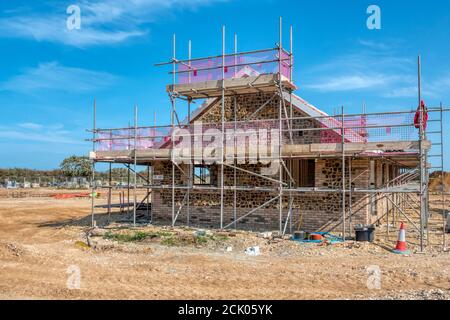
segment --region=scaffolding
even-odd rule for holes
[[[343,105],[340,114],[329,116],[300,100],[315,113],[307,116],[294,116],[295,100],[301,99],[292,94],[296,87],[293,83],[293,33],[290,27],[290,50],[285,50],[282,45],[282,21],[280,17],[279,40],[275,48],[238,53],[236,34],[234,37],[234,53],[225,53],[225,27],[222,28],[222,55],[204,58],[192,59],[190,40],[188,44],[188,60],[178,60],[176,56],[176,35],[173,36],[173,55],[171,61],[156,66],[171,65],[172,84],[167,86],[171,108],[171,125],[142,127],[138,126],[136,106],[134,127],[100,129],[96,127],[96,106],[94,101],[94,117],[92,133],[93,151],[91,157],[93,161],[92,191],[95,192],[95,163],[100,162],[124,164],[133,177],[133,185],[128,174],[127,212],[130,212],[130,186],[133,190],[133,226],[136,226],[137,211],[145,201],[149,223],[154,222],[149,207],[153,190],[171,191],[171,225],[175,227],[182,209],[186,207],[186,225],[190,225],[192,191],[204,190],[220,192],[220,229],[236,228],[238,222],[270,204],[277,204],[279,211],[279,233],[286,234],[288,226],[292,232],[293,199],[296,194],[317,193],[333,193],[341,195],[340,232],[344,240],[352,236],[352,218],[356,213],[351,195],[359,194],[371,199],[371,204],[386,200],[386,212],[381,218],[387,219],[386,228],[389,235],[389,219],[395,220],[400,215],[411,223],[420,234],[420,247],[423,252],[429,237],[428,182],[429,170],[442,170],[442,177],[440,194],[442,198],[443,233],[442,246],[446,248],[445,235],[445,200],[443,148],[443,114],[446,110],[442,103],[436,108],[377,113],[346,114]],[[332,188],[308,187],[297,187],[292,175],[292,163],[287,160],[304,158],[341,159],[341,184]],[[279,168],[277,176],[268,176],[244,169],[238,165],[250,157],[250,153],[239,154],[240,149],[251,149],[251,142],[239,142],[237,131],[251,128],[269,130],[274,134],[269,137],[272,151],[253,160],[277,163]],[[368,157],[398,164],[403,168],[400,173],[381,187],[371,188],[355,188],[352,183],[359,177],[352,177],[352,163],[362,157]],[[196,148],[204,148],[203,143],[183,149],[176,143],[184,138],[209,137],[208,129],[220,128],[218,153],[212,159],[196,158]],[[201,131],[197,131],[192,119],[191,104],[200,99],[207,99],[210,105],[214,100],[220,107],[220,122],[202,123]],[[237,119],[237,97],[253,93],[266,93],[271,97],[245,119]],[[218,186],[195,185],[193,170],[196,164],[206,162],[218,164]],[[238,217],[237,210],[237,193],[248,191],[269,193],[271,198]],[[154,161],[171,161],[171,185],[155,185],[151,168]],[[239,170],[271,183],[273,187],[263,187],[238,185],[236,176]],[[227,224],[224,220],[224,197],[226,191],[233,191],[233,221]],[[255,118],[268,105],[278,99],[278,116],[274,119]],[[181,122],[177,110],[178,99],[187,103],[187,119]],[[405,207],[419,211],[420,223],[418,227],[410,218]],[[224,169],[231,169],[233,173],[233,185],[226,185],[224,181]],[[233,146],[226,145],[229,140],[225,133],[229,129],[234,129]],[[422,101],[419,56],[418,67],[419,107]],[[233,107],[232,115],[226,115],[226,99],[231,99]],[[137,165],[147,166],[147,178],[137,172]],[[187,183],[181,186],[176,183],[176,175],[185,176]],[[440,165],[432,166],[428,162],[428,158],[440,158]],[[92,224],[95,225],[95,200],[92,196]],[[175,194],[180,191],[185,193],[178,207]],[[143,199],[138,202],[137,195],[138,188],[146,191]],[[316,140],[305,143],[304,138],[308,134],[314,134]],[[427,137],[438,134],[440,141],[433,144]],[[312,121],[321,124],[317,127],[304,126],[305,121]],[[108,213],[111,212],[111,196],[112,188],[110,184],[108,200]],[[137,175],[146,182],[142,186],[137,186]],[[428,154],[434,146],[440,147],[436,154]],[[188,173],[181,167],[179,163],[188,164]],[[209,136],[217,138],[217,132]],[[180,159],[179,154],[186,155]]]

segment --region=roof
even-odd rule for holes
[[[313,117],[318,122],[322,124],[323,128],[337,128],[332,130],[340,136],[342,132],[340,128],[342,127],[342,121],[340,121],[335,117],[331,116],[309,103],[305,100],[294,94],[292,94],[292,105],[298,110],[304,113],[309,117]],[[349,142],[367,142],[367,139],[362,136],[353,130],[346,128],[345,133],[346,140]],[[290,102],[291,95],[287,92],[283,92],[283,97],[286,101]]]

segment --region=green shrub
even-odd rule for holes
[[[153,238],[158,236],[159,235],[153,233],[147,232],[138,231],[132,234],[116,234],[111,232],[107,232],[104,237],[106,239],[112,240],[120,242],[139,242],[144,240],[148,238]]]

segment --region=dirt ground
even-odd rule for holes
[[[350,242],[332,244],[300,243],[280,238],[266,239],[255,233],[243,232],[198,232],[194,235],[196,229],[172,228],[142,224],[133,230],[124,221],[126,215],[114,213],[111,217],[112,222],[89,237],[90,248],[85,236],[90,224],[90,200],[86,198],[57,200],[50,197],[51,191],[24,193],[13,197],[2,190],[0,196],[0,299],[446,299],[450,299],[450,254],[436,248],[425,254],[418,253],[415,245],[411,244],[412,253],[406,256],[393,254],[389,251],[395,244],[395,234],[391,239],[378,240],[374,244]],[[249,246],[260,246],[261,255],[248,256],[244,251]],[[104,226],[108,216],[104,212],[97,216],[98,226]],[[106,202],[104,195],[97,201]]]

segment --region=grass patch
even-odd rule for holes
[[[224,235],[212,235],[211,238],[211,240],[221,242],[226,241],[230,238],[228,236]]]
[[[205,245],[211,237],[207,236],[196,236],[189,234],[183,234],[165,233],[165,234],[161,236],[161,244],[167,246],[177,246],[200,245]]]
[[[148,238],[153,238],[158,237],[158,235],[154,233],[148,232],[138,231],[132,234],[121,234],[109,232],[107,232],[104,236],[105,239],[112,240],[120,242],[139,242],[144,240]]]
[[[171,234],[170,236],[166,236],[162,237],[161,244],[168,246],[175,246],[180,244],[180,241]]]
[[[164,231],[159,231],[156,233],[158,237],[172,237],[174,234],[172,232]]]
[[[161,230],[156,232],[147,232],[139,231],[132,233],[119,233],[107,232],[104,236],[105,239],[121,242],[139,242],[143,241],[147,239],[151,239],[155,238],[159,239],[161,244],[169,247],[174,246],[184,246],[193,245],[200,246],[205,245],[209,242],[222,242],[228,240],[228,237],[223,235],[211,235],[213,234],[203,235],[182,234]]]
[[[207,236],[194,236],[195,243],[198,245],[203,245],[207,243],[209,239],[209,237]]]
[[[229,239],[229,237],[224,235],[219,235],[209,234],[211,235],[195,236],[194,237],[194,243],[198,245],[205,245],[209,242],[223,242]]]

